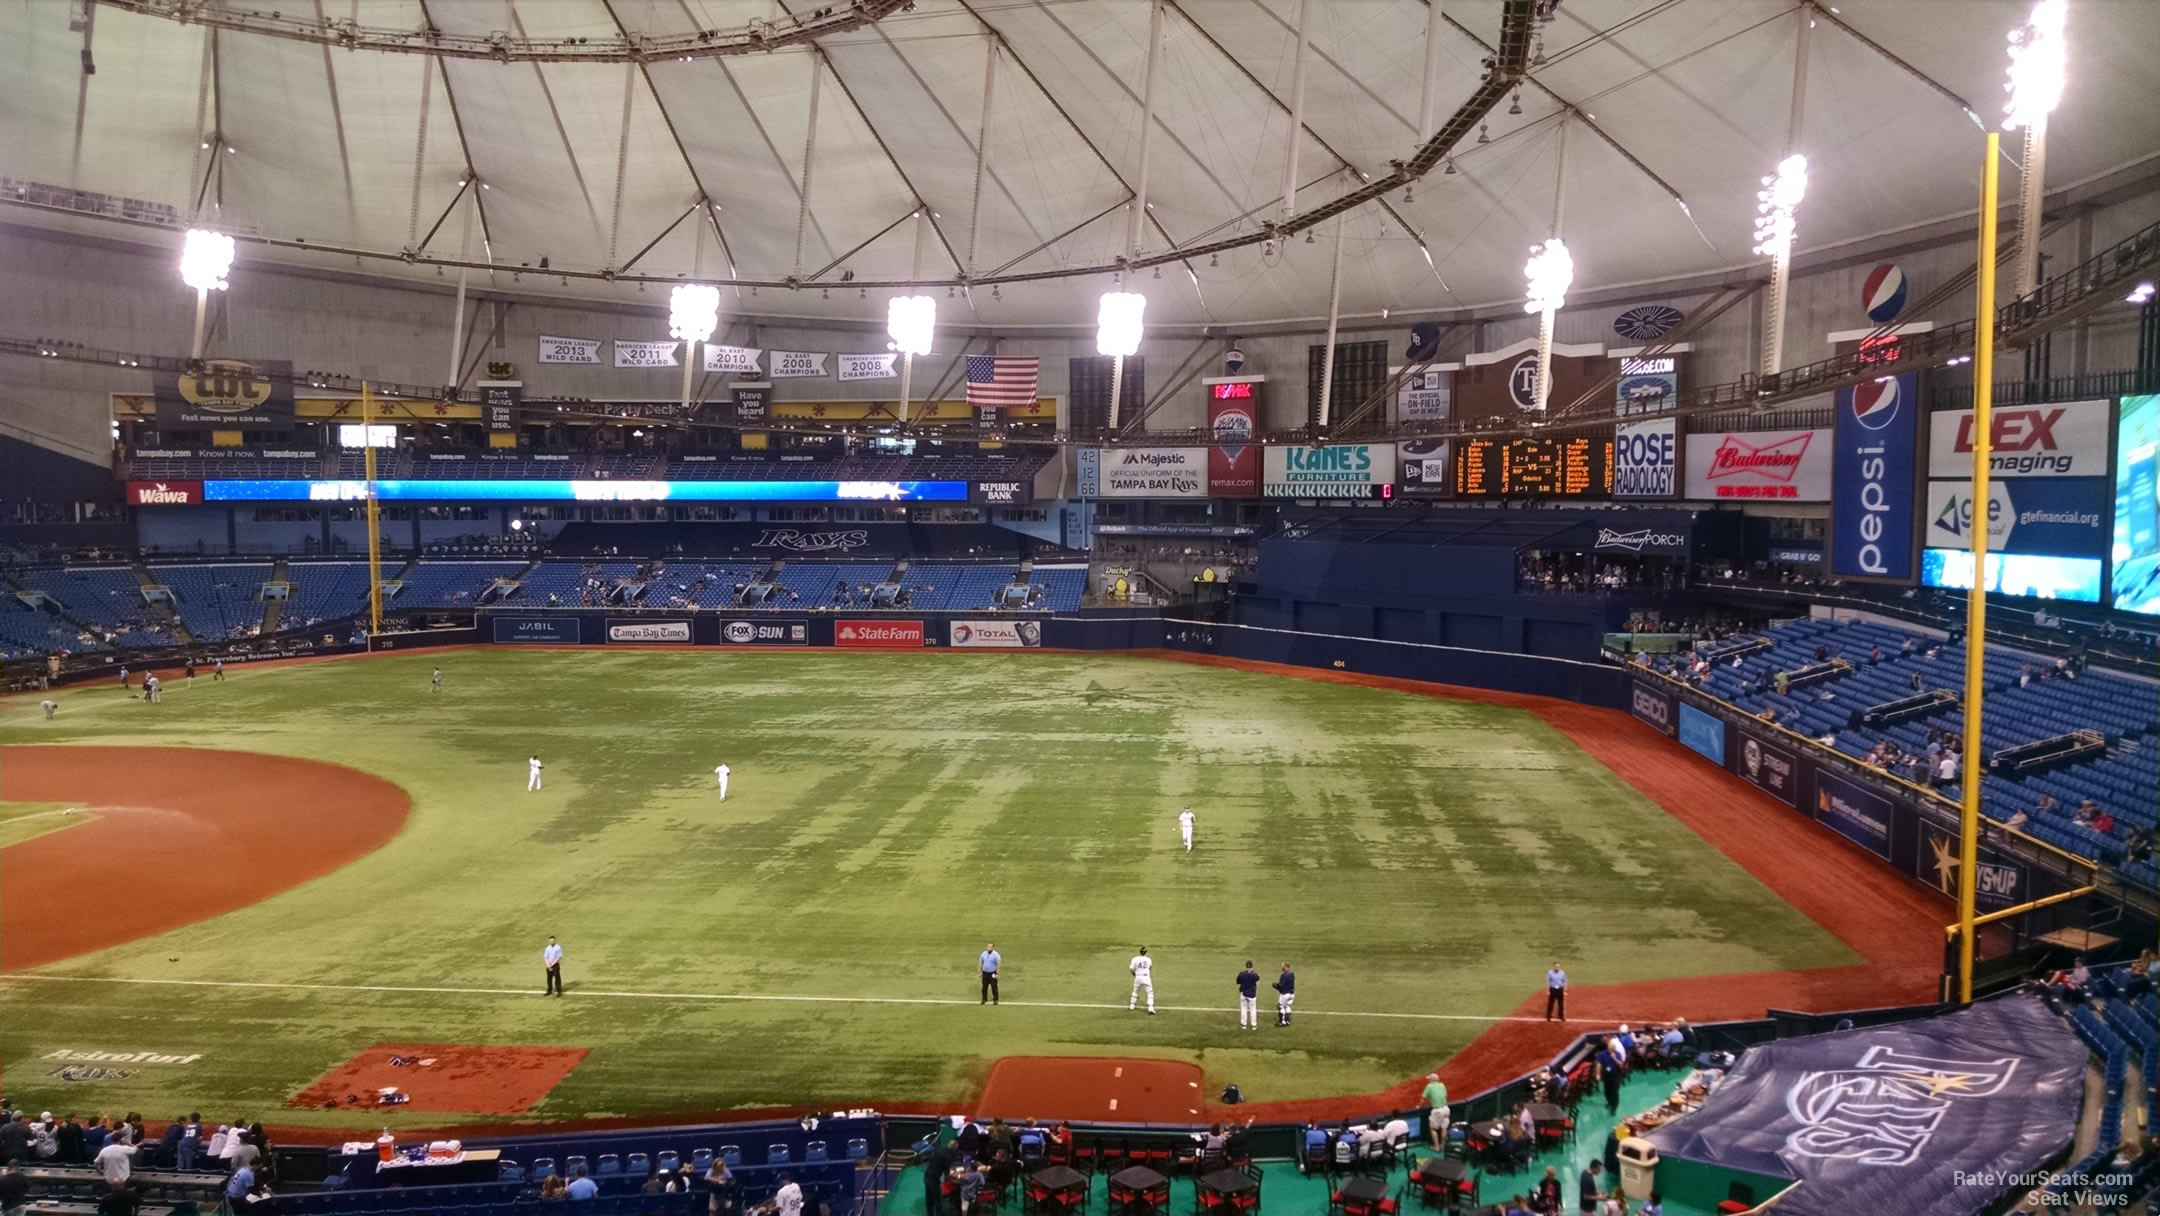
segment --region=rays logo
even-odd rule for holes
[[[1867,1049],[1851,1068],[1806,1073],[1786,1093],[1786,1110],[1801,1127],[1786,1138],[1786,1149],[1803,1157],[1850,1160],[1865,1165],[1896,1167],[1914,1164],[1925,1155],[1931,1141],[1958,1101],[1993,1096],[2005,1088],[2020,1061],[2017,1057],[1977,1060],[1923,1057],[1880,1046]]]
[[[1536,407],[1538,397],[1538,381],[1537,358],[1535,354],[1528,354],[1519,359],[1510,369],[1508,383],[1510,398],[1519,407],[1527,409]]]
[[[845,551],[868,545],[867,530],[855,530],[806,533],[796,529],[766,529],[752,548],[778,548],[798,552]]]
[[[2005,905],[2020,902],[2021,875],[2018,866],[1980,862],[1976,872],[1976,895],[1981,902]],[[1957,896],[1959,887],[1958,870],[1961,864],[1957,841],[1947,834],[1932,829],[1928,832],[1929,860],[1938,889],[1948,895]]]

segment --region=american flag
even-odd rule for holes
[[[968,404],[976,409],[991,410],[1031,405],[1037,400],[1039,365],[1038,357],[971,355],[966,358],[966,391]]]

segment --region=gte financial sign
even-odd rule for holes
[[[1994,409],[1992,413],[1989,468],[1995,477],[2100,477],[2108,472],[2109,402],[2089,401]],[[1972,410],[1938,412],[1930,416],[1929,474],[1936,479],[1971,478],[1976,432]]]

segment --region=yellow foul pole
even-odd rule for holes
[[[1975,336],[1973,363],[1973,448],[1971,545],[1974,574],[1968,601],[1964,711],[1961,835],[1958,898],[1959,926],[1959,1001],[1966,1004],[1972,1000],[1976,926],[1975,915],[1981,779],[1986,768],[1981,753],[1986,604],[1986,565],[1988,545],[1989,466],[1992,443],[1992,379],[1996,294],[1999,134],[1988,132],[1981,186]]]
[[[370,580],[370,642],[381,630],[381,593],[378,502],[376,496],[376,450],[372,440],[373,402],[371,388],[367,382],[362,383],[363,451],[365,486],[365,514],[368,548],[368,564]]]

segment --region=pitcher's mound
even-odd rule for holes
[[[1006,1057],[995,1062],[974,1113],[996,1117],[1144,1123],[1149,1122],[1189,1123],[1199,1118],[1207,1104],[1201,1068],[1188,1063],[1167,1060],[1090,1057]]]
[[[353,1057],[292,1098],[291,1107],[323,1108],[333,1105],[344,1111],[405,1110],[503,1115],[520,1115],[539,1103],[588,1053],[580,1048],[422,1044],[378,1044]],[[408,1097],[405,1103],[384,1104],[380,1097],[387,1086]]]

